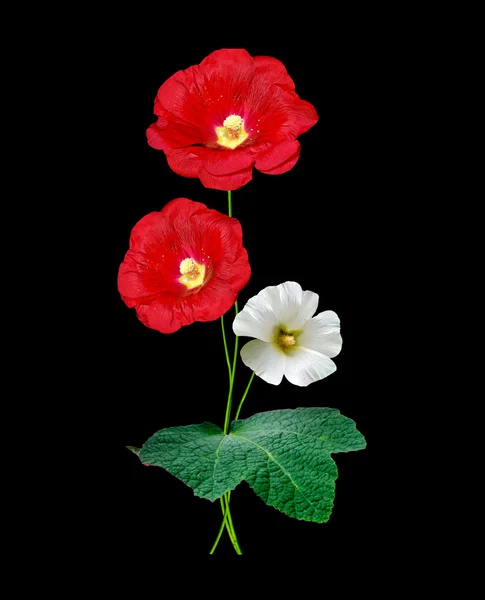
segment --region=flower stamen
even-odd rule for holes
[[[285,353],[291,352],[293,348],[297,343],[297,338],[301,331],[287,331],[283,326],[279,326],[281,327],[276,328],[274,339],[276,346]]]
[[[179,279],[179,282],[185,285],[189,290],[200,286],[204,283],[205,271],[205,265],[201,265],[199,264],[191,258],[186,258],[181,261],[179,269],[182,275]]]
[[[217,143],[230,149],[234,149],[247,139],[248,135],[244,128],[244,120],[240,115],[232,114],[225,119],[222,127],[216,127],[215,131],[217,135]]]
[[[224,120],[223,125],[226,128],[227,134],[230,139],[234,139],[238,138],[244,123],[244,120],[238,115],[231,115]]]
[[[286,348],[292,346],[296,344],[296,341],[293,335],[283,334],[281,334],[278,338],[278,342],[282,347]]]

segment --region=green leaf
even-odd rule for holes
[[[333,506],[337,467],[330,454],[363,449],[366,445],[365,438],[356,430],[354,421],[340,414],[338,410],[326,408],[296,408],[259,413],[247,419],[233,422],[230,433],[226,435],[219,427],[210,423],[171,428],[159,431],[143,445],[138,457],[143,463],[162,467],[191,487],[196,495],[213,501],[234,488],[242,481],[246,481],[265,502],[291,517],[321,523],[329,519]]]

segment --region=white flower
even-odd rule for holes
[[[315,292],[303,291],[297,282],[288,281],[279,285],[267,287],[249,300],[241,312],[237,314],[233,323],[233,330],[236,335],[256,338],[243,346],[241,350],[242,361],[260,377],[270,384],[279,385],[284,375],[292,383],[299,386],[306,386],[313,382],[323,379],[336,370],[336,364],[330,359],[340,352],[342,345],[342,339],[340,333],[340,320],[335,312],[328,310],[313,316],[317,308],[319,297]]]

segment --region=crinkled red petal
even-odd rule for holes
[[[227,68],[232,69],[235,63],[249,66],[253,65],[254,58],[244,49],[222,49],[211,52],[200,64],[202,66],[207,66],[214,65],[216,66],[225,64]]]
[[[156,149],[167,150],[199,144],[203,144],[205,142],[198,127],[185,122],[178,119],[162,108],[157,99],[155,103],[156,113],[159,117],[156,123],[152,124],[147,130],[147,138],[149,145]]]
[[[252,167],[241,171],[227,175],[219,176],[214,175],[202,168],[199,172],[199,177],[201,182],[205,187],[225,191],[232,191],[237,189],[249,182],[252,178]]]
[[[270,171],[285,163],[290,159],[295,157],[297,160],[300,152],[300,143],[296,140],[291,140],[280,144],[270,145],[268,149],[258,154],[255,165],[258,170],[264,172]]]
[[[217,150],[209,150],[206,154],[203,160],[203,167],[210,173],[217,176],[226,175],[245,170],[253,165],[255,161],[255,157],[250,147],[242,147],[231,150],[225,149]]]
[[[298,161],[300,154],[299,150],[295,155],[291,157],[284,162],[274,168],[263,171],[262,172],[269,175],[277,175],[285,173],[292,169]]]
[[[295,90],[295,85],[282,62],[275,58],[267,56],[255,56],[254,61],[257,74],[266,79],[269,85],[278,85],[287,91],[291,92]]]
[[[191,178],[198,177],[202,162],[198,155],[194,151],[199,150],[194,148],[188,147],[190,148],[184,148],[173,150],[166,150],[165,154],[169,165],[172,170],[179,175]]]

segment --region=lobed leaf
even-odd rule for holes
[[[196,495],[213,501],[234,488],[242,481],[246,481],[265,503],[294,518],[321,523],[329,519],[333,506],[337,466],[331,457],[332,453],[360,450],[366,447],[365,439],[355,427],[355,422],[331,408],[299,408],[272,411],[256,414],[247,419],[233,422],[228,435],[216,425],[209,423],[164,429],[154,434],[142,447],[138,457],[143,463],[162,467],[191,487]]]

